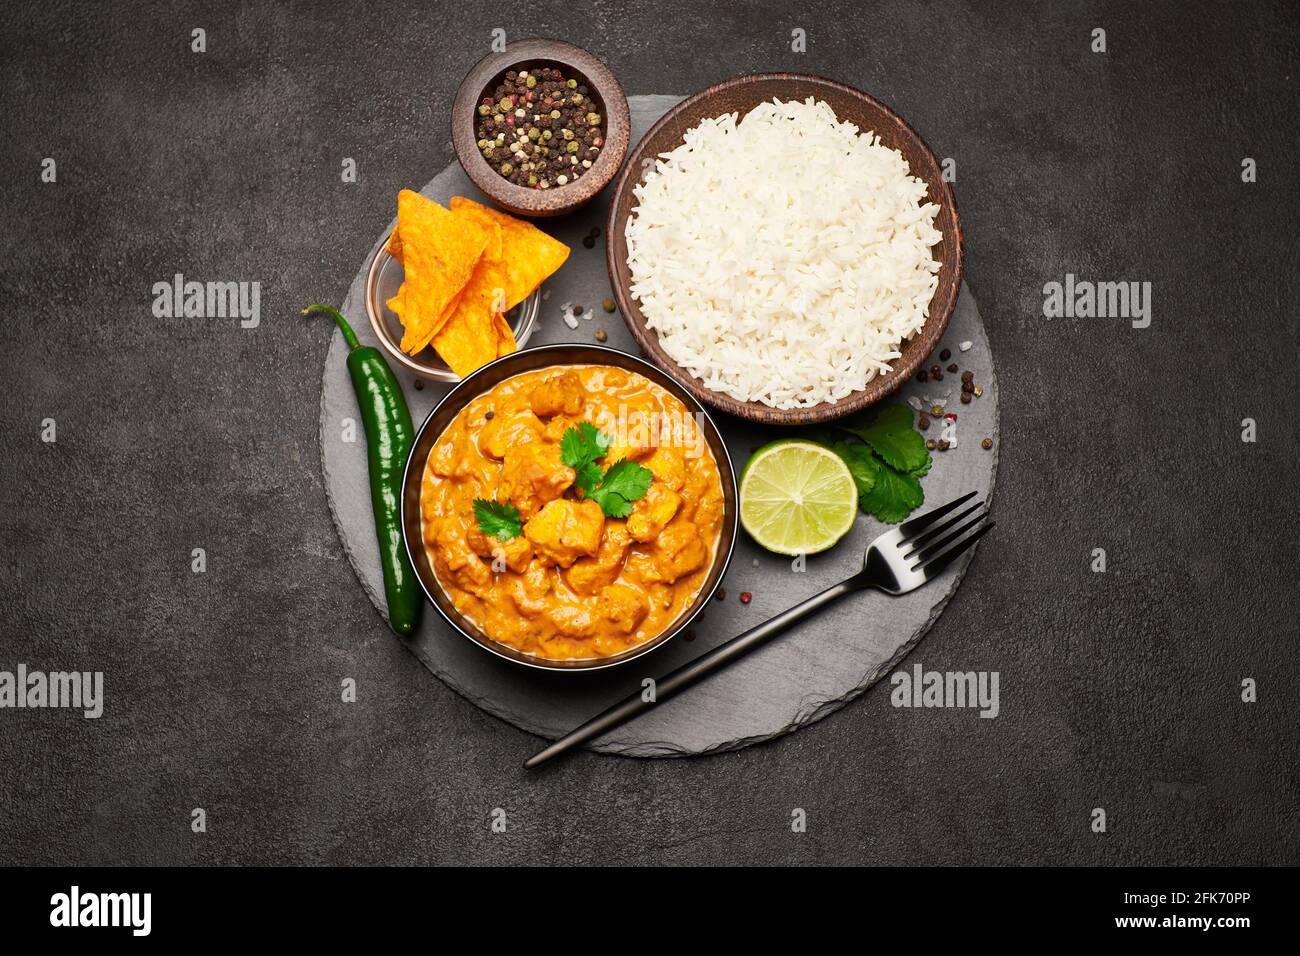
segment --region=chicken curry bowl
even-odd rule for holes
[[[529,657],[552,662],[596,661],[614,657],[656,639],[694,607],[715,565],[725,525],[735,529],[718,464],[701,424],[708,419],[643,374],[620,367],[593,364],[553,366],[515,374],[466,402],[429,449],[419,491],[420,538],[437,583],[455,610],[489,639]]]

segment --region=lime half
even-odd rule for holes
[[[858,507],[857,489],[847,466],[834,451],[815,443],[797,440],[779,440],[763,446],[753,454],[741,475],[739,517],[744,529],[765,549],[787,555],[811,554],[829,549],[853,527]]]

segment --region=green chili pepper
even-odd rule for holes
[[[412,419],[398,381],[379,351],[373,347],[362,347],[348,323],[335,308],[314,303],[302,311],[304,315],[323,314],[331,316],[339,327],[349,348],[347,363],[358,401],[367,441],[372,504],[380,550],[390,626],[401,636],[412,633],[419,621],[423,608],[423,596],[403,541],[401,514],[403,471],[414,440]]]

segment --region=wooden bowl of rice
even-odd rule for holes
[[[866,93],[821,77],[797,74],[764,74],[734,78],[696,93],[668,112],[637,144],[617,181],[607,227],[607,267],[617,304],[634,338],[650,359],[700,400],[722,411],[758,422],[795,425],[832,421],[865,408],[896,392],[923,364],[939,343],[956,305],[963,271],[963,240],[955,197],[933,152],[904,119]],[[761,110],[750,135],[779,139],[770,147],[725,152],[750,112],[775,100],[784,105]],[[801,149],[809,152],[809,180],[784,187],[761,178],[773,167],[799,168]],[[676,163],[677,186],[663,178],[664,155],[678,149],[690,130],[700,161]],[[790,134],[785,127],[815,110],[825,129]],[[740,125],[719,131],[712,120],[737,113]],[[836,135],[850,138],[848,161],[835,152]],[[712,171],[705,156],[730,157]],[[819,217],[841,217],[823,229]],[[788,112],[769,123],[767,112]],[[770,211],[785,202],[789,215]]]

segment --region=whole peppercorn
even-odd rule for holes
[[[947,366],[947,371],[950,373],[956,373],[959,367],[956,363],[952,363]]]
[[[931,420],[929,416],[923,412],[919,415],[918,422],[918,428],[923,431],[929,428]]]
[[[939,357],[941,361],[947,361],[951,356],[951,351],[946,348],[940,352]]]
[[[993,446],[993,442],[991,438],[985,437],[981,442],[981,447],[986,450],[990,450]]]

